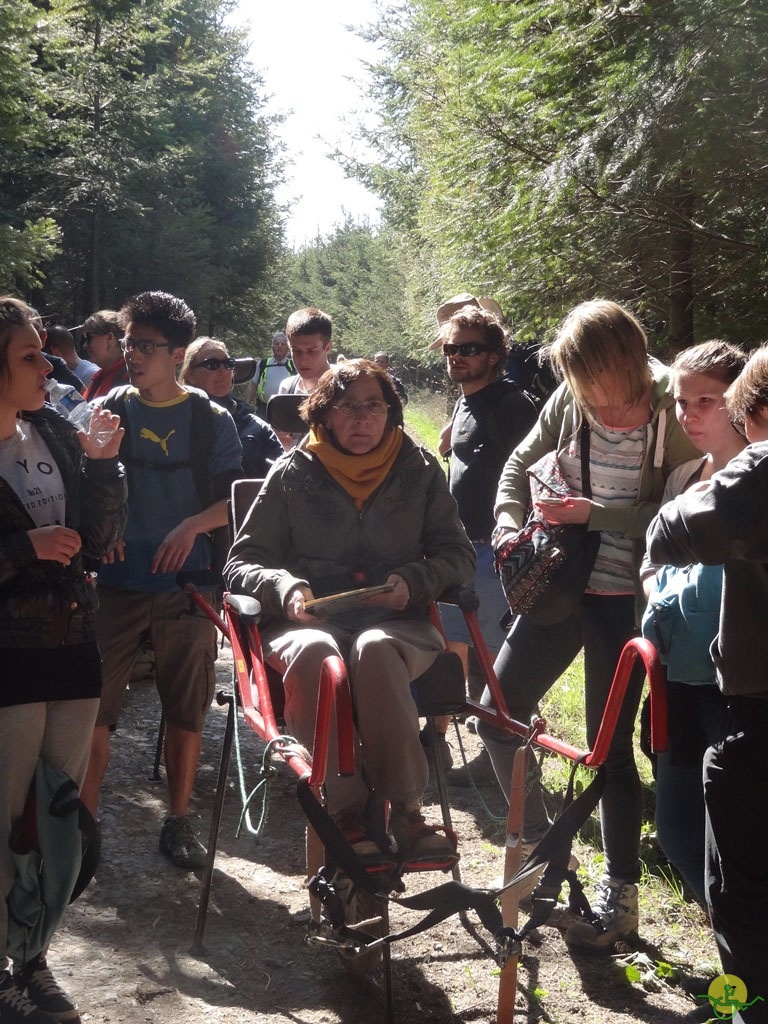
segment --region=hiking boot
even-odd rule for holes
[[[442,827],[428,825],[419,809],[408,810],[402,805],[393,804],[389,827],[397,848],[398,855],[405,871],[422,870],[447,870],[454,866],[459,859],[455,834]]]
[[[432,740],[425,726],[419,733],[419,738],[429,761],[432,762],[436,753],[439,758],[445,771],[451,770],[453,764],[453,760],[451,748],[444,733],[437,733],[437,742],[436,751],[433,751],[430,740]]]
[[[0,975],[0,1024],[52,1024],[52,1017],[40,1010],[24,993],[18,986],[9,971],[2,971]]]
[[[27,997],[40,1011],[60,1021],[70,1021],[79,1018],[79,1011],[76,1005],[57,982],[47,964],[44,955],[40,954],[20,968],[14,970],[14,982],[19,989],[26,992]],[[5,1021],[5,1015],[0,1010],[0,1020]]]
[[[365,869],[369,873],[385,872],[391,870],[397,863],[395,856],[390,850],[385,848],[369,836],[364,822],[360,814],[354,811],[342,811],[333,816],[333,820],[350,845]]]
[[[618,879],[607,877],[600,882],[598,894],[592,909],[598,915],[603,927],[594,925],[583,919],[569,926],[564,935],[567,944],[579,948],[610,951],[617,940],[637,931],[639,921],[638,904],[638,890],[635,884]]]
[[[168,857],[175,866],[186,869],[197,869],[203,867],[206,859],[207,851],[197,838],[197,831],[190,817],[185,815],[168,817],[162,827],[159,840],[159,850]]]

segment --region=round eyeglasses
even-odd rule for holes
[[[388,412],[389,406],[382,400],[373,399],[368,401],[362,402],[342,401],[332,406],[333,409],[341,415],[347,418],[375,418],[384,415]]]

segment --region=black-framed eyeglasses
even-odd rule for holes
[[[209,371],[214,372],[222,368],[232,372],[235,369],[236,361],[234,357],[219,358],[211,357],[192,365],[190,369],[202,368]]]
[[[124,338],[120,340],[120,345],[124,354],[132,351],[137,350],[144,355],[151,355],[159,348],[171,348],[176,347],[170,343],[158,343],[152,340],[136,340]]]
[[[373,399],[368,401],[358,402],[343,400],[338,403],[333,405],[332,408],[341,415],[347,418],[376,418],[387,413],[389,409],[388,404],[382,400]]]
[[[458,344],[444,343],[442,347],[443,354],[448,357],[458,355],[465,357],[476,356],[486,351],[488,347],[476,342],[467,342]]]

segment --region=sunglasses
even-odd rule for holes
[[[219,358],[211,357],[192,365],[190,369],[202,368],[209,371],[214,372],[222,368],[232,372],[235,369],[236,361],[234,357]]]
[[[457,344],[446,343],[442,345],[442,350],[443,354],[448,357],[458,355],[465,357],[475,356],[487,351],[487,347],[479,343],[473,342]]]

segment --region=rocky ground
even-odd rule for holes
[[[89,890],[73,905],[48,957],[57,975],[80,1003],[82,1020],[102,1024],[235,1024],[294,1022],[308,1024],[386,1020],[382,969],[360,979],[349,972],[337,954],[305,945],[308,900],[304,884],[304,822],[296,800],[294,775],[282,766],[270,789],[268,816],[262,838],[234,837],[240,808],[236,774],[231,771],[203,949],[192,951],[201,877],[176,869],[158,853],[157,841],[164,810],[164,783],[151,780],[159,711],[152,685],[134,685],[115,741],[101,809],[104,844],[101,866]],[[631,1021],[682,1024],[702,983],[685,978],[720,973],[703,914],[650,874],[641,887],[641,941],[613,956],[576,955],[568,950],[557,927],[545,926],[525,948],[518,974],[515,1020],[607,1024]],[[499,981],[497,964],[456,918],[393,948],[393,1020],[405,1024],[427,1021],[494,1022]],[[502,870],[502,825],[487,815],[505,813],[504,803],[493,784],[479,789],[453,788],[454,824],[461,838],[463,879],[476,887],[487,886]],[[203,834],[207,833],[225,721],[223,709],[215,706],[207,723],[196,798]],[[252,785],[263,746],[245,729],[241,735],[247,772]],[[580,842],[575,847],[585,877],[599,875],[599,854]],[[392,930],[400,930],[415,921],[413,913],[392,907]],[[444,876],[408,876],[409,893],[438,883]],[[219,662],[222,686],[230,681],[227,653]],[[477,740],[462,728],[472,759],[478,754]]]

